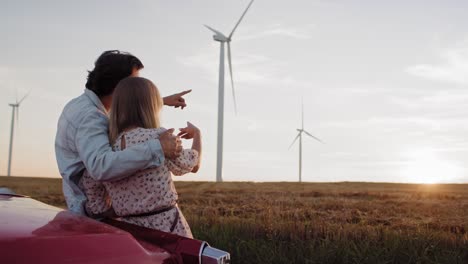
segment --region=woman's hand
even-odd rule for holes
[[[200,130],[190,122],[187,122],[187,127],[178,129],[180,130],[180,131],[177,136],[179,136],[182,138],[187,139],[191,139],[198,135],[200,135]]]
[[[174,129],[172,128],[159,135],[159,140],[162,147],[163,152],[165,156],[166,157],[170,159],[176,158],[181,154],[182,148],[182,144],[180,138],[177,137],[173,135]]]

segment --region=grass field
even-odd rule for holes
[[[430,185],[375,183],[255,183],[234,182],[228,183],[195,182],[175,182],[180,196],[179,203],[196,237],[207,241],[212,245],[230,252],[234,263],[451,263],[468,263],[468,185]],[[25,178],[12,178],[0,177],[0,186],[9,187],[18,193],[25,194],[47,203],[61,207],[65,206],[61,191],[61,181],[57,179]]]

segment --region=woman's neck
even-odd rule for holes
[[[132,130],[138,128],[138,126],[130,126],[124,129],[123,130],[122,132],[127,132]]]

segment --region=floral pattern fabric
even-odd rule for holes
[[[85,206],[88,213],[93,214],[100,214],[108,210],[112,207],[117,215],[121,216],[121,220],[138,225],[167,232],[169,232],[176,216],[176,210],[179,210],[179,218],[173,233],[183,236],[192,238],[193,237],[189,226],[178,206],[176,205],[178,197],[172,178],[172,174],[179,176],[191,172],[198,162],[198,151],[190,149],[184,149],[179,157],[173,160],[166,159],[163,166],[156,167],[138,171],[134,174],[121,180],[102,182],[95,181],[89,174],[85,172],[80,184],[88,199]],[[152,129],[137,128],[130,131],[122,133],[117,139],[113,147],[115,152],[122,150],[122,142],[127,147],[138,144],[142,144],[151,139],[158,138],[160,134],[166,130],[162,128]],[[130,216],[157,211],[175,205],[174,208],[165,212],[148,216]]]

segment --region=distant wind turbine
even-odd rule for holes
[[[289,147],[289,149],[293,146],[295,142],[299,139],[299,182],[302,182],[302,133],[304,133],[310,137],[322,143],[324,143],[323,141],[304,130],[304,108],[302,103],[302,125],[301,129],[297,129],[297,130],[299,133],[298,134],[292,143]]]
[[[227,52],[229,68],[230,75],[231,79],[232,93],[234,104],[234,110],[237,115],[237,107],[234,86],[232,69],[231,54],[231,50],[230,43],[233,35],[236,29],[244,17],[254,0],[251,0],[247,7],[231,32],[228,37],[219,31],[212,28],[206,25],[204,26],[215,34],[213,37],[214,40],[220,42],[220,55],[219,78],[219,83],[218,106],[218,130],[217,153],[217,161],[216,178],[217,182],[222,182],[222,172],[223,150],[223,132],[224,110],[224,48],[224,44],[227,43]]]
[[[18,101],[16,98],[16,103],[8,105],[12,107],[12,113],[11,128],[10,137],[9,154],[8,167],[7,176],[11,176],[11,164],[12,160],[13,140],[14,134],[15,120],[15,116],[16,118],[17,123],[19,119],[19,109],[20,105],[26,98],[29,94],[31,92],[28,92],[22,99]]]

